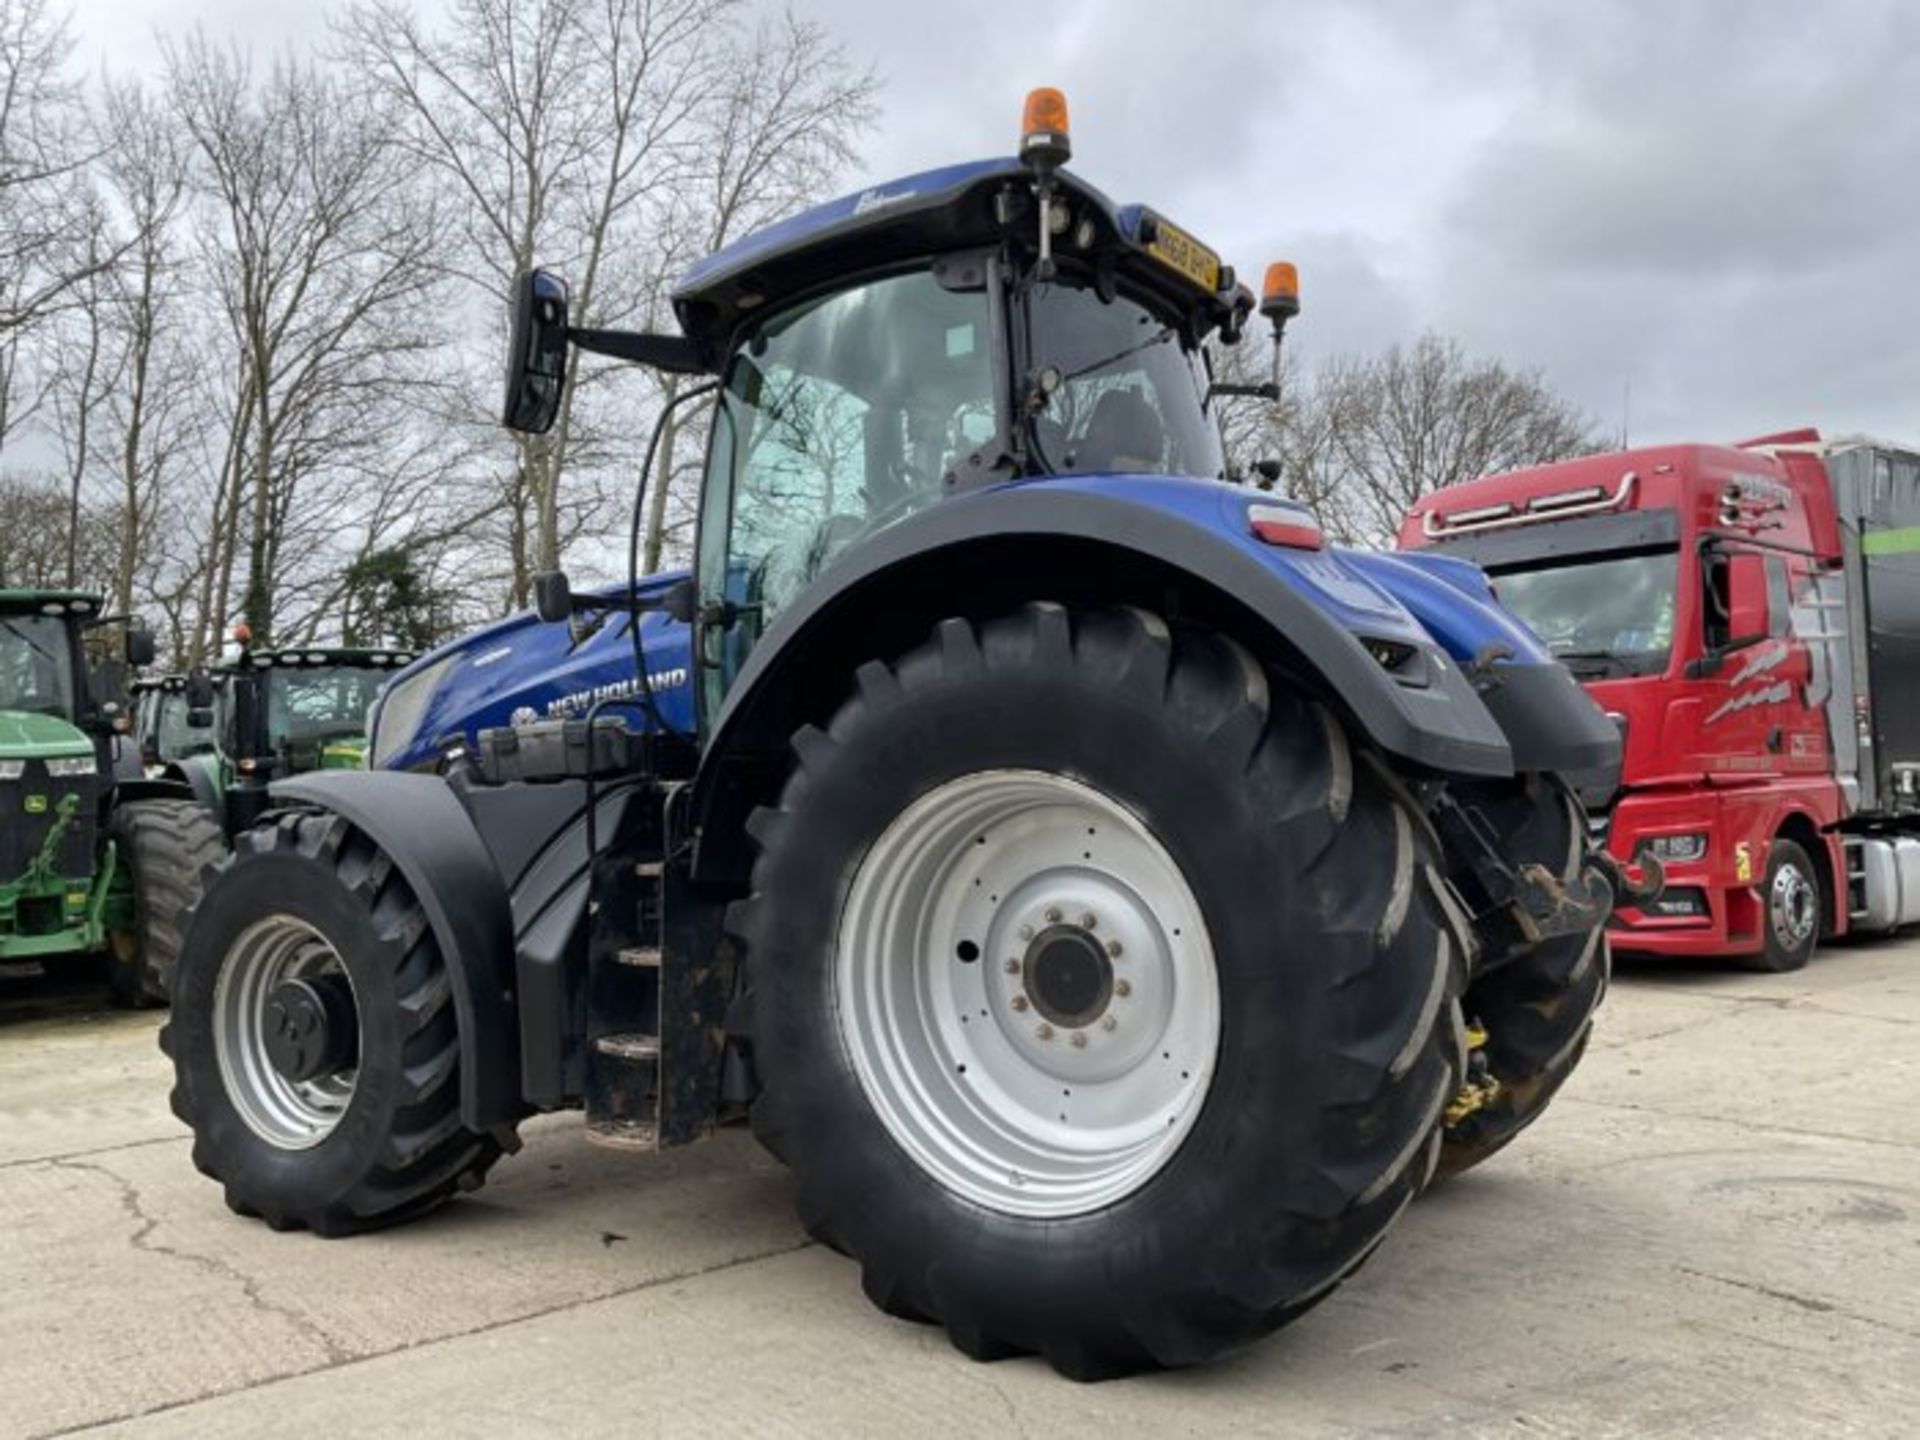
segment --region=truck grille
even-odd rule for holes
[[[28,760],[21,779],[0,782],[0,881],[16,880],[36,856],[65,796],[74,794],[79,802],[58,850],[58,874],[68,878],[88,877],[93,871],[97,826],[98,777],[92,776],[52,779],[40,760]],[[39,813],[31,813],[37,796],[45,808]]]

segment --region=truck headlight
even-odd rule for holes
[[[49,776],[56,778],[69,778],[94,775],[96,771],[96,762],[93,756],[66,757],[52,758],[45,761]]]
[[[25,765],[24,760],[10,760],[0,759],[0,781],[10,781],[19,780],[24,775]]]
[[[1663,863],[1688,863],[1702,860],[1707,852],[1707,836],[1703,833],[1686,833],[1651,837],[1641,843],[1640,849]]]

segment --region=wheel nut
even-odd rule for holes
[[[1122,953],[1122,945],[1119,939],[1115,938],[1107,941],[1105,946],[1107,954],[1111,957],[1118,958]]]
[[[1076,1030],[1069,1036],[1069,1042],[1074,1048],[1083,1049],[1087,1043],[1087,1038],[1084,1032]]]
[[[1117,979],[1114,984],[1114,992],[1117,996],[1125,998],[1131,994],[1131,983],[1125,979]]]
[[[1045,912],[1044,918],[1050,924],[1056,924],[1060,922],[1062,918],[1062,911],[1057,907],[1050,907]]]
[[[1117,1018],[1110,1014],[1102,1019],[1102,1028],[1107,1031],[1114,1031],[1117,1027]]]
[[[1050,1040],[1054,1033],[1053,1027],[1047,1023],[1043,1022],[1036,1027],[1035,1035],[1042,1041]]]
[[[1007,974],[1017,974],[1021,972],[1022,966],[1021,959],[1017,958],[1010,958],[1005,962],[1004,967]]]
[[[1014,995],[1010,1002],[1012,1008],[1018,1012],[1024,1012],[1030,1007],[1026,995]]]
[[[1090,911],[1081,913],[1079,921],[1081,928],[1091,930],[1095,928],[1097,922],[1095,914]]]

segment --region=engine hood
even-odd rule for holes
[[[0,759],[52,758],[90,756],[94,754],[94,744],[84,733],[65,719],[43,713],[0,709]]]
[[[458,737],[471,743],[480,730],[524,724],[540,719],[582,716],[596,700],[637,692],[628,615],[607,614],[577,633],[567,624],[545,624],[531,611],[522,611],[439,647],[394,676],[368,719],[369,765],[377,769],[430,769],[438,764],[443,742]],[[693,723],[689,628],[656,611],[640,616],[642,640],[657,701],[669,724],[686,731]],[[636,593],[657,593],[685,578],[687,571],[675,571],[644,577]],[[621,593],[623,585],[583,593],[607,597]],[[643,723],[631,709],[619,712],[630,726]]]

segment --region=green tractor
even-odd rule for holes
[[[202,738],[168,740],[165,708],[156,713],[156,749],[164,778],[185,786],[229,836],[251,826],[267,808],[269,782],[317,770],[365,768],[365,716],[387,679],[413,662],[414,653],[397,649],[338,647],[249,648],[244,643],[240,652],[210,673],[182,677],[180,710],[189,736]]]
[[[201,870],[224,854],[224,839],[184,784],[145,776],[137,753],[119,729],[125,712],[86,662],[85,635],[109,623],[98,596],[78,590],[0,590],[0,961],[43,961],[106,953],[113,1001],[129,1007],[160,1003],[179,951],[185,913],[197,891]],[[152,662],[154,645],[148,631],[127,625],[123,664],[134,668]]]
[[[131,731],[145,774],[156,777],[164,775],[169,765],[176,765],[190,757],[216,750],[218,742],[218,721],[210,706],[196,711],[189,692],[198,692],[204,677],[170,674],[136,681],[131,687],[133,705]]]

